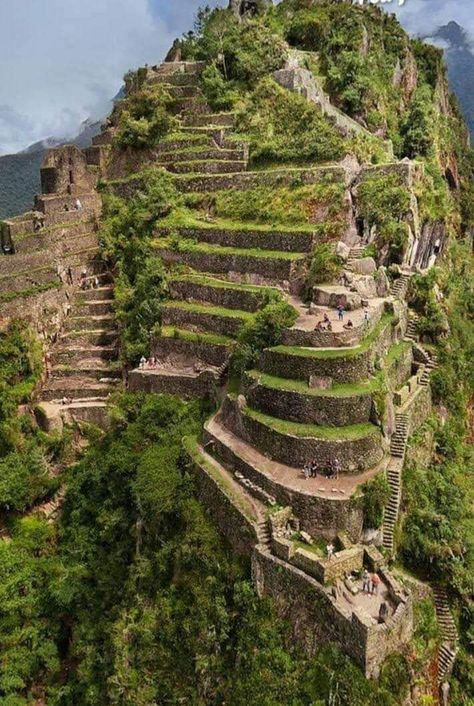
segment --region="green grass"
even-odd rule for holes
[[[391,367],[395,361],[399,359],[406,351],[412,347],[411,343],[407,341],[401,341],[401,342],[392,346],[389,351],[387,355],[384,359],[385,368]]]
[[[180,208],[174,210],[172,214],[160,221],[160,227],[167,228],[189,228],[217,230],[224,230],[267,233],[277,230],[283,232],[292,233],[305,232],[312,233],[320,227],[314,224],[304,223],[299,226],[288,224],[277,225],[279,224],[251,223],[244,221],[234,220],[223,218],[215,218],[211,221],[204,219],[205,215],[204,212],[201,217],[189,209]]]
[[[197,143],[205,144],[205,145],[209,144],[208,139],[204,136],[200,135],[196,135],[192,133],[176,132],[170,132],[160,141],[159,145],[169,143],[171,142],[190,141]]]
[[[272,417],[261,412],[245,406],[242,413],[281,434],[304,438],[312,438],[324,440],[333,440],[350,441],[362,439],[372,435],[380,433],[377,427],[369,423],[342,427],[326,427],[308,424],[301,424]]]
[[[235,341],[227,336],[216,334],[203,332],[201,333],[180,329],[170,326],[163,326],[161,330],[161,336],[167,338],[175,338],[187,341],[212,345],[231,345],[235,343]]]
[[[290,356],[296,356],[317,359],[346,359],[356,357],[366,352],[379,337],[381,333],[393,320],[393,315],[389,314],[384,314],[380,322],[369,334],[360,345],[352,348],[324,349],[319,349],[305,348],[293,346],[277,346],[271,349],[274,352]]]
[[[17,291],[0,293],[0,302],[7,303],[20,298],[26,298],[46,292],[51,290],[60,288],[60,283],[56,281],[53,281]]]
[[[179,309],[198,314],[206,314],[244,320],[250,320],[253,315],[249,312],[224,308],[216,306],[203,304],[199,304],[192,302],[172,301],[164,304],[163,307],[169,309]]]
[[[296,261],[307,255],[304,253],[296,253],[280,251],[263,250],[256,248],[237,248],[225,246],[219,246],[207,243],[198,243],[190,240],[180,242],[180,246],[177,252],[181,252],[212,253],[216,254],[271,259],[278,259],[288,261]],[[152,244],[155,249],[173,249],[174,242],[172,238],[160,238],[154,240]]]
[[[356,396],[369,395],[378,389],[379,383],[377,379],[370,380],[365,383],[351,384],[338,384],[327,390],[314,388],[310,388],[306,382],[298,380],[286,379],[273,376],[254,370],[247,373],[250,377],[264,386],[271,389],[294,392],[317,397],[327,397],[348,398]]]
[[[213,479],[217,484],[232,500],[246,518],[248,520],[253,523],[258,519],[253,507],[251,503],[246,500],[245,495],[245,491],[238,492],[231,481],[219,472],[218,468],[200,453],[196,437],[184,437],[183,444],[185,450],[193,461],[204,469]]]
[[[189,274],[185,275],[179,275],[171,277],[171,281],[180,282],[190,282],[199,285],[217,288],[248,292],[263,296],[266,291],[279,292],[276,288],[271,288],[262,286],[243,284],[236,282],[228,282],[228,281],[199,274]]]

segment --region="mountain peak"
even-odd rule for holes
[[[464,46],[469,44],[468,32],[455,21],[451,21],[448,23],[440,27],[433,36],[444,40],[457,47]]]

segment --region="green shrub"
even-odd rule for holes
[[[125,107],[120,113],[117,131],[113,140],[122,148],[129,147],[138,148],[153,147],[177,125],[176,120],[169,111],[172,101],[171,96],[160,86],[145,86],[139,90],[132,92],[125,102]]]
[[[383,521],[383,517],[384,509],[390,497],[390,486],[384,474],[379,474],[362,486],[363,496],[364,527],[372,529],[380,527]]]
[[[206,66],[201,75],[201,87],[205,98],[213,111],[227,111],[232,109],[238,99],[238,94],[236,90],[232,88],[232,84],[225,79],[214,62]]]
[[[320,243],[313,248],[307,281],[308,295],[314,285],[333,283],[338,279],[342,269],[342,260],[336,253],[334,243]]]
[[[252,160],[258,162],[284,162],[288,161],[307,162],[316,162],[338,160],[344,156],[344,141],[334,127],[316,106],[303,97],[281,87],[273,79],[265,78],[258,85],[243,105],[239,117],[237,127],[239,131],[244,133],[250,139],[250,152]]]
[[[265,306],[253,316],[251,320],[245,323],[238,337],[238,343],[233,355],[232,370],[234,374],[239,375],[256,364],[261,353],[265,348],[279,344],[283,330],[293,325],[297,318],[297,313],[288,303],[281,301],[274,301]]]

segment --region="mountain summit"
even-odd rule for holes
[[[473,41],[468,32],[455,21],[452,21],[440,27],[429,39],[443,44],[448,71],[449,80],[451,88],[457,96],[472,136],[474,133],[474,60]]]

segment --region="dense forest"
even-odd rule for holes
[[[256,597],[247,562],[235,558],[198,501],[182,438],[198,434],[211,409],[207,401],[184,402],[170,395],[117,394],[110,403],[111,426],[105,434],[93,426],[46,433],[38,429],[33,412],[34,391],[42,376],[42,349],[25,322],[12,321],[0,331],[0,491],[2,580],[0,584],[0,703],[5,706],[97,706],[150,706],[157,704],[292,706],[401,706],[406,703],[439,639],[433,603],[421,590],[415,608],[416,630],[408,651],[389,657],[378,680],[366,680],[359,668],[336,647],[328,646],[311,659],[292,641],[289,626],[278,618],[271,600]],[[383,145],[390,141],[396,158],[422,161],[426,170],[418,195],[423,223],[443,222],[448,244],[436,267],[413,278],[408,296],[423,340],[438,356],[439,366],[433,374],[434,413],[409,442],[414,452],[405,471],[397,569],[416,584],[435,580],[446,585],[454,600],[461,644],[451,684],[452,706],[471,706],[474,701],[474,555],[472,422],[474,334],[474,272],[471,253],[474,228],[474,156],[453,95],[446,106],[446,75],[439,50],[407,37],[395,18],[376,9],[329,1],[285,0],[240,23],[229,10],[199,10],[194,30],[181,39],[182,58],[207,61],[200,85],[212,110],[237,111],[239,134],[248,140],[254,169],[288,164],[301,165],[337,161],[350,153],[373,165],[384,162]],[[151,338],[160,328],[160,307],[168,287],[166,271],[152,240],[157,221],[169,226],[192,223],[193,194],[182,195],[167,172],[149,169],[140,174],[144,187],[127,200],[112,195],[103,183],[102,255],[114,266],[116,315],[120,325],[122,363],[132,366],[148,353]],[[211,205],[216,217],[298,227],[303,202],[325,198],[333,207],[327,218],[336,237],[341,227],[338,185],[324,184],[317,195],[305,185],[274,200],[266,189],[220,194]],[[127,86],[134,85],[120,113],[113,150],[144,149],[171,137],[177,128],[166,91],[141,86],[141,71],[126,76]],[[359,197],[366,220],[379,231],[374,253],[396,268],[406,244],[406,230],[396,217],[408,196],[395,180],[369,179]],[[284,65],[290,47],[308,52],[307,67],[322,83],[333,104],[364,126],[374,138],[342,137],[333,124],[302,97],[282,89],[269,76]],[[291,308],[270,293],[264,307],[242,328],[231,364],[237,379],[293,320]],[[313,254],[308,285],[337,273],[341,263],[324,243]],[[46,519],[42,507],[60,497],[61,512]],[[176,250],[194,247],[192,243],[175,242]],[[437,704],[426,695],[419,704]]]

